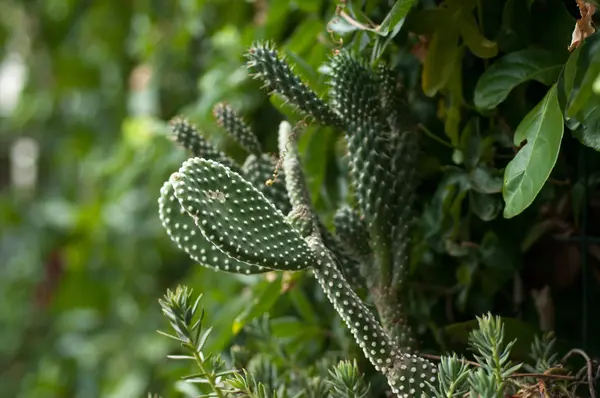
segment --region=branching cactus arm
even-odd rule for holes
[[[251,265],[240,261],[227,255],[206,239],[198,229],[193,219],[181,206],[178,200],[175,198],[173,186],[171,181],[166,181],[161,189],[159,201],[159,216],[162,224],[172,241],[182,250],[188,254],[190,258],[204,266],[223,271],[244,274],[255,274],[270,271],[270,269],[260,266]]]
[[[330,95],[333,101],[333,106],[346,123],[346,134],[350,163],[350,173],[360,209],[367,225],[373,250],[376,256],[381,277],[385,279],[390,274],[391,264],[391,232],[393,225],[390,221],[393,216],[390,204],[393,200],[389,188],[394,180],[391,171],[391,158],[389,154],[389,131],[386,123],[381,117],[378,80],[375,74],[362,63],[345,53],[341,53],[333,57],[331,64],[332,71]]]
[[[218,163],[204,159],[195,158],[185,161],[179,171],[171,177],[175,192],[175,196],[181,205],[193,219],[205,238],[230,256],[247,263],[280,270],[300,270],[312,264],[313,260],[311,251],[298,233],[286,220],[280,211],[261,193],[238,174]]]
[[[218,150],[202,136],[196,127],[187,120],[182,118],[176,118],[171,121],[170,125],[172,132],[172,138],[183,147],[190,152],[193,156],[216,161],[226,166],[236,170],[237,166],[234,161]]]
[[[402,397],[419,397],[428,390],[426,382],[435,382],[436,366],[427,360],[402,351],[386,333],[375,317],[357,295],[348,283],[331,253],[323,243],[318,227],[315,226],[305,240],[313,251],[315,262],[313,269],[314,274],[327,296],[349,328],[368,359],[372,362],[375,367],[386,376],[393,392]],[[310,209],[310,201],[302,175],[298,151],[291,133],[291,126],[282,124],[280,131],[280,149],[287,143],[283,164],[289,196],[293,198],[293,213],[299,225],[313,224],[315,218]],[[304,229],[305,236],[309,229]]]
[[[324,244],[334,257],[340,266],[340,269],[348,282],[355,291],[367,287],[366,280],[361,272],[361,262],[357,261],[355,258],[336,237],[332,235],[322,223],[318,225],[322,240]]]
[[[308,191],[300,162],[296,141],[296,135],[290,123],[284,120],[280,125],[278,133],[278,144],[279,150],[283,159],[282,164],[285,175],[285,181],[286,187],[292,208],[300,206],[312,207]]]
[[[285,121],[280,124],[278,139],[279,148],[283,158],[283,169],[285,177],[287,191],[293,206],[311,209],[312,228],[316,228],[326,246],[332,253],[339,262],[340,269],[347,279],[355,289],[364,287],[365,283],[359,272],[359,264],[345,253],[336,238],[332,236],[326,228],[318,219],[312,210],[312,206],[308,191],[303,174],[295,136],[292,127],[288,122]]]
[[[254,76],[262,81],[268,89],[280,95],[305,114],[313,117],[319,122],[325,125],[338,126],[342,126],[343,124],[339,117],[315,92],[302,82],[300,78],[294,73],[290,65],[277,52],[274,47],[268,43],[256,43],[250,49],[247,54],[247,65],[254,72]]]
[[[435,382],[436,378],[437,368],[433,363],[420,357],[399,351],[395,345],[390,339],[373,315],[347,283],[337,268],[332,257],[316,235],[312,235],[307,240],[317,259],[317,265],[313,270],[314,274],[330,300],[351,331],[366,356],[375,367],[379,371],[385,375],[394,393],[400,397],[407,398],[420,397],[429,391],[426,382]]]
[[[213,112],[219,125],[225,129],[240,145],[250,153],[256,155],[260,155],[262,152],[262,147],[256,135],[252,130],[238,114],[236,111],[227,104],[219,103],[214,107]]]
[[[347,207],[341,207],[336,213],[334,219],[334,223],[337,235],[338,235],[348,251],[349,251],[363,262],[370,262],[369,258],[372,254],[372,250],[369,244],[369,236],[366,225],[357,212]]]

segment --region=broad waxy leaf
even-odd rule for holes
[[[583,144],[597,151],[600,151],[600,98],[596,104],[590,104],[586,105],[579,115],[579,117],[581,124],[578,128],[572,131],[574,137],[575,137]]]
[[[426,95],[432,97],[441,89],[445,86],[453,71],[456,64],[455,59],[461,53],[458,44],[458,33],[454,28],[447,31],[441,30],[436,31],[432,37],[424,64],[422,78],[422,89]]]
[[[475,17],[472,12],[462,9],[459,15],[457,22],[461,36],[471,52],[480,58],[490,58],[496,56],[498,52],[498,45],[494,42],[489,40],[482,35],[476,21]]]
[[[563,56],[541,49],[527,49],[506,55],[496,62],[488,69],[483,74],[479,79],[475,88],[474,101],[476,107],[482,109],[490,109],[495,107],[507,98],[510,92],[518,85],[529,80],[534,80],[547,85],[553,84],[558,77],[564,62]]]
[[[570,96],[565,114],[569,117],[575,117],[585,106],[593,95],[593,84],[600,74],[600,31],[591,36],[586,38],[577,59],[577,64],[573,90]]]
[[[392,38],[398,33],[402,26],[404,19],[417,0],[397,0],[396,2],[382,23],[379,28],[379,33],[384,36],[388,36]]]
[[[502,207],[502,202],[499,196],[480,193],[474,190],[470,190],[469,195],[471,208],[476,215],[483,221],[490,221],[497,217]]]
[[[565,120],[568,128],[572,130],[573,136],[583,144],[600,152],[600,95],[593,92],[594,80],[598,80],[597,76],[600,72],[600,58],[597,54],[600,44],[600,35],[596,34],[586,39],[583,45],[575,50],[571,55],[562,72],[557,85],[560,106],[565,112]]]
[[[514,139],[515,145],[519,145],[527,139],[527,142],[506,167],[504,178],[503,195],[505,201],[504,218],[511,218],[519,214],[531,204],[547,180],[557,159],[564,130],[563,118],[557,96],[556,84],[554,85],[539,104],[526,115],[517,128]]]

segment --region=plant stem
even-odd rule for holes
[[[193,349],[193,355],[199,368],[201,372],[201,373],[205,374],[209,385],[216,394],[218,398],[225,398],[225,397],[220,389],[218,389],[216,383],[214,375],[211,374],[206,372],[203,365],[203,361],[199,354],[197,350]]]

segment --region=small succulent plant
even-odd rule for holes
[[[417,133],[393,71],[383,66],[374,71],[365,63],[347,53],[337,53],[330,61],[330,102],[325,102],[295,75],[291,67],[269,43],[258,43],[247,52],[248,68],[271,92],[281,96],[299,111],[317,122],[343,131],[347,142],[352,186],[357,205],[341,207],[335,217],[336,235],[331,234],[317,218],[305,182],[295,139],[297,131],[286,120],[280,124],[279,147],[282,159],[278,161],[262,151],[261,145],[249,126],[229,106],[220,104],[215,109],[215,115],[220,125],[250,153],[246,161],[241,167],[206,141],[194,126],[180,119],[171,122],[175,140],[193,154],[162,187],[160,198],[160,218],[171,239],[194,260],[201,265],[228,272],[254,274],[275,270],[298,271],[310,269],[337,311],[349,328],[366,356],[387,379],[393,392],[400,397],[418,397],[430,390],[427,384],[436,382],[437,365],[414,354],[415,342],[401,305],[401,296],[407,261],[410,220],[414,193],[417,150]],[[365,286],[378,313],[374,314],[355,292]],[[278,168],[278,177],[273,179],[273,170]]]

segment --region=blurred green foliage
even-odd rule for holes
[[[215,327],[204,350],[217,353],[248,341],[253,351],[274,351],[273,342],[284,342],[294,361],[309,363],[327,354],[349,359],[361,355],[313,281],[301,274],[246,277],[224,275],[196,266],[173,246],[159,224],[156,201],[161,183],[188,156],[166,139],[166,121],[179,114],[189,117],[220,148],[240,160],[244,154],[218,127],[211,113],[216,102],[226,101],[249,119],[268,151],[276,151],[277,109],[295,121],[297,117],[275,97],[268,98],[248,75],[241,55],[255,39],[275,40],[302,76],[324,95],[327,88],[321,67],[337,44],[326,31],[338,3],[324,0],[145,0],[126,2],[106,0],[3,0],[0,7],[0,199],[0,397],[129,397],[155,393],[164,396],[193,396],[197,392],[178,380],[190,370],[165,358],[175,347],[154,331],[164,326],[157,301],[166,289],[180,282],[202,292],[207,324]],[[465,343],[473,316],[489,310],[516,318],[507,327],[507,339],[525,335],[524,348],[545,315],[551,317],[561,344],[584,346],[598,355],[600,323],[589,308],[600,296],[600,250],[593,238],[586,249],[571,237],[581,235],[600,236],[598,198],[598,94],[585,93],[588,100],[561,98],[561,87],[587,87],[592,76],[578,71],[599,70],[600,58],[588,48],[578,60],[566,51],[578,12],[569,1],[469,0],[454,13],[432,1],[356,0],[344,9],[351,19],[337,18],[328,27],[348,45],[374,59],[385,59],[402,74],[411,105],[424,130],[418,227],[414,235],[409,310],[427,349],[459,348]],[[502,174],[517,149],[512,141],[520,123],[556,82],[560,111],[573,111],[568,130],[553,133],[552,165],[543,157],[531,203],[518,217],[503,219]],[[311,126],[300,140],[311,191],[324,220],[331,221],[335,207],[347,197],[345,149],[337,131]],[[270,338],[254,342],[243,327],[269,309]],[[530,296],[546,285],[552,289],[551,307],[545,314]],[[510,77],[496,84],[492,73],[504,67]],[[22,74],[24,86],[16,104],[11,101]],[[399,5],[415,7],[405,20]],[[368,21],[387,21],[374,31]],[[528,76],[522,64],[540,73]],[[357,28],[350,19],[372,28]]]
[[[270,109],[260,109],[265,99],[250,80],[243,65],[242,52],[253,40],[267,38],[287,43],[287,48],[317,64],[326,57],[326,49],[313,44],[324,39],[325,13],[332,10],[322,1],[243,2],[182,0],[178,1],[8,1],[0,3],[0,58],[13,60],[26,74],[25,86],[15,107],[2,113],[0,133],[0,259],[0,396],[13,397],[130,397],[152,392],[171,397],[184,370],[165,360],[172,346],[155,332],[164,324],[157,301],[167,287],[179,280],[204,293],[210,324],[215,327],[209,351],[220,351],[231,343],[233,321],[243,322],[251,296],[276,286],[258,278],[231,278],[194,266],[174,248],[162,230],[157,215],[158,190],[170,171],[187,156],[165,138],[166,120],[182,112],[210,134],[218,130],[210,112],[217,101],[226,100],[245,113],[257,113],[254,121],[260,134],[274,134],[277,124]],[[304,328],[306,334],[324,334],[332,313],[318,314],[305,291],[299,290],[282,306],[283,310],[295,302],[311,319],[293,318],[285,321],[313,325]],[[16,185],[10,172],[27,175],[32,167],[15,165],[14,154],[35,161],[35,182]],[[222,141],[222,135],[215,135],[215,141],[234,153],[242,150]],[[33,153],[29,153],[26,138],[35,139]]]

